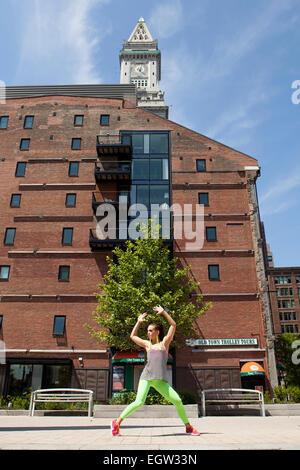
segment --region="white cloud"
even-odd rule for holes
[[[282,175],[280,179],[275,182],[273,182],[271,188],[266,191],[259,197],[261,213],[264,217],[270,215],[279,213],[294,206],[299,206],[299,198],[300,176],[300,168],[295,168],[292,174],[286,175]],[[298,190],[296,195],[295,190]]]
[[[159,38],[167,38],[173,35],[179,31],[183,26],[183,20],[184,16],[182,7],[181,0],[168,0],[160,3],[153,11],[150,18],[149,23],[151,25],[151,29],[153,29]]]
[[[21,33],[21,49],[18,76],[26,76],[29,68],[35,76],[46,74],[50,76],[50,71],[56,73],[57,77],[64,76],[66,82],[75,84],[84,83],[101,83],[100,71],[95,69],[95,56],[100,42],[104,35],[110,32],[110,23],[103,24],[99,18],[99,28],[93,30],[92,23],[92,15],[95,7],[107,4],[111,0],[35,0],[27,2],[27,8],[23,12],[25,26]],[[53,74],[51,78],[53,83]]]
[[[265,192],[260,198],[261,202],[263,202],[269,199],[273,199],[300,186],[300,173],[299,168],[294,170],[292,174],[281,178],[277,183],[272,183],[272,188]]]

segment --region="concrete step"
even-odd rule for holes
[[[175,406],[171,405],[144,405],[126,418],[126,419],[135,418],[178,418],[178,415]],[[115,418],[119,416],[126,407],[128,405],[96,405],[95,404],[93,418]],[[198,404],[192,404],[190,405],[184,405],[186,412],[188,418],[198,418]]]

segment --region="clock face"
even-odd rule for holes
[[[132,63],[131,66],[131,77],[135,77],[140,78],[138,77],[146,78],[148,74],[148,65],[145,63]]]
[[[135,70],[137,73],[143,73],[145,69],[144,65],[140,64],[138,65],[136,65]]]

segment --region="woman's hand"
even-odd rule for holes
[[[164,310],[159,304],[157,307],[156,305],[153,309],[156,313],[158,315],[162,314],[164,311]]]
[[[141,322],[145,321],[145,317],[147,316],[147,313],[145,313],[141,314],[138,318],[138,322]]]

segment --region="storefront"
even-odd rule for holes
[[[263,367],[262,363],[249,361],[243,364],[242,365],[240,374],[241,376],[242,387],[246,389],[254,389],[263,391],[266,389],[265,384],[265,371]]]
[[[122,390],[137,390],[140,377],[141,374],[145,365],[145,353],[137,351],[119,351],[112,358],[112,396],[116,395]],[[169,379],[167,380],[171,386],[173,382],[172,375],[173,377],[173,358],[169,353],[167,366]]]
[[[8,360],[7,362],[5,395],[20,395],[27,391],[45,388],[62,388],[70,386],[72,367],[72,363],[69,359],[63,360],[54,359],[52,360],[44,360],[35,359],[28,360],[22,359]]]

